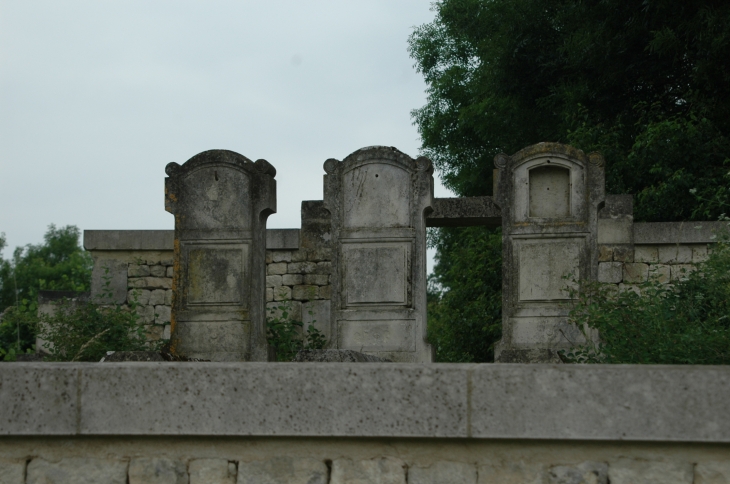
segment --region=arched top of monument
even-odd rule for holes
[[[421,171],[433,171],[431,160],[425,157],[421,157],[414,159],[394,147],[380,146],[368,146],[360,149],[350,154],[341,162],[334,159],[328,159],[324,164],[324,169],[329,174],[333,174],[340,166],[345,172],[363,165],[371,163],[387,163],[397,166],[410,172]]]
[[[250,171],[254,170],[262,174],[268,175],[273,178],[276,174],[276,170],[270,163],[265,160],[261,159],[254,162],[241,154],[228,150],[215,149],[202,152],[194,156],[181,165],[175,162],[169,163],[165,169],[166,174],[171,177],[184,176],[189,175],[202,168],[210,166],[226,166],[243,171]]]
[[[495,167],[499,169],[505,168],[510,161],[511,167],[514,168],[533,159],[552,156],[575,161],[586,167],[587,162],[600,168],[604,166],[604,160],[602,155],[596,151],[586,155],[583,151],[566,144],[547,142],[542,142],[527,147],[510,156],[503,153],[498,154],[494,159]]]

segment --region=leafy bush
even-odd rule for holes
[[[303,332],[303,322],[290,319],[291,309],[288,304],[284,303],[280,306],[270,308],[267,320],[267,335],[268,343],[276,349],[277,361],[292,361],[300,349],[324,349],[327,343],[327,341],[323,334],[311,324],[307,328],[306,333]]]
[[[587,332],[588,328],[598,329],[600,337],[599,343],[588,343],[562,354],[570,362],[600,363],[665,364],[730,364],[730,243],[726,240],[715,245],[707,261],[700,264],[682,280],[670,285],[653,280],[638,285],[639,294],[632,291],[617,293],[613,287],[597,284],[585,285],[570,314],[571,321]]]
[[[36,312],[28,307],[27,301],[23,300],[21,305],[8,307],[0,317],[0,360],[9,361],[15,361],[17,354],[30,353],[35,349],[35,338],[37,323]]]

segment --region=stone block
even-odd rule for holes
[[[273,288],[266,288],[265,291],[265,298],[267,302],[273,301],[274,299],[274,295]]]
[[[108,351],[100,362],[110,363],[111,362],[131,362],[154,361],[165,361],[162,357],[159,352],[153,351]]]
[[[659,262],[676,264],[681,263],[692,263],[692,247],[685,245],[662,245],[658,247],[658,254]]]
[[[635,259],[634,248],[633,246],[619,246],[613,248],[613,260],[623,262],[634,262]]]
[[[283,301],[292,299],[292,289],[287,286],[280,286],[273,289],[273,297],[274,301]]]
[[[144,306],[149,304],[150,297],[151,295],[151,291],[144,289],[132,289],[128,291],[127,302],[131,302],[136,301],[137,304]]]
[[[283,281],[282,280],[282,276],[280,275],[269,275],[267,276],[266,277],[266,287],[274,288],[282,285]]]
[[[156,306],[161,305],[165,303],[166,290],[160,289],[155,289],[150,292],[150,297],[148,301],[148,305]]]
[[[633,218],[623,217],[621,218],[611,218],[599,219],[597,223],[597,240],[598,244],[630,244],[633,239]]]
[[[302,285],[298,286],[294,286],[291,293],[292,299],[297,300],[304,301],[317,299],[319,295],[319,287],[312,285]]]
[[[162,305],[154,306],[155,310],[155,323],[159,325],[163,325],[169,323],[171,319],[171,310],[170,306]]]
[[[333,263],[324,261],[325,262],[318,262],[315,269],[314,273],[319,274],[328,274],[326,275],[332,274],[332,264]]]
[[[306,285],[318,285],[320,286],[329,284],[329,275],[325,274],[307,274],[303,276],[303,283]]]
[[[299,301],[286,301],[284,302],[270,302],[266,304],[266,312],[267,320],[272,319],[276,319],[302,322],[302,303]]]
[[[648,277],[648,265],[644,263],[625,263],[623,267],[623,281],[629,283],[638,283],[646,281]]]
[[[398,459],[386,457],[376,458],[377,459],[355,461],[348,459],[335,459],[332,464],[332,470],[330,484],[370,483],[391,484],[407,484],[405,464]]]
[[[0,459],[0,484],[25,484],[26,464],[25,460],[8,460]]]
[[[171,325],[169,324],[167,325],[165,325],[163,329],[163,334],[162,338],[165,340],[169,340],[171,335]]]
[[[674,461],[665,461],[663,462],[624,458],[610,463],[608,473],[608,479],[611,484],[693,484],[693,464],[688,462]]]
[[[442,461],[438,461],[427,467],[413,466],[408,469],[408,484],[477,484],[477,471],[474,465],[457,462]]]
[[[267,265],[273,262],[273,251],[271,250],[266,250],[265,253],[265,262]]]
[[[174,259],[170,257],[161,257],[159,262],[161,265],[168,266],[173,266],[174,264]]]
[[[188,484],[188,475],[185,464],[177,460],[173,460],[165,458],[136,458],[132,459],[129,465],[129,484]]]
[[[601,462],[584,462],[577,465],[563,465],[551,467],[547,474],[547,484],[608,484],[608,464]]]
[[[654,263],[659,262],[658,250],[658,246],[634,246],[634,261],[639,262]]]
[[[694,484],[730,484],[730,461],[722,461],[699,462],[695,465],[694,474]]]
[[[676,264],[671,266],[671,281],[679,281],[687,278],[690,273],[696,270],[696,266],[689,264]]]
[[[156,265],[150,266],[150,274],[148,275],[155,277],[167,277],[167,267],[157,264],[159,265]]]
[[[360,363],[369,362],[373,363],[378,362],[391,362],[391,360],[385,359],[351,350],[333,349],[326,349],[316,350],[304,349],[298,351],[293,361],[298,362],[337,362]]]
[[[150,324],[154,322],[155,318],[155,311],[154,306],[138,306],[135,310],[139,318],[139,321],[144,324]]]
[[[150,267],[145,264],[138,264],[130,263],[128,266],[128,277],[145,277],[150,275]]]
[[[293,251],[292,254],[291,258],[291,262],[302,262],[307,260],[308,258],[308,249],[298,249],[300,250]]]
[[[172,305],[172,301],[173,291],[170,289],[166,291],[165,296],[164,304],[170,306]]]
[[[331,339],[331,328],[330,324],[331,304],[331,300],[314,300],[302,304],[302,319],[304,332],[308,329],[310,325],[317,329],[320,333],[321,332],[328,341]]]
[[[304,283],[304,276],[297,274],[286,274],[282,276],[282,284],[284,285],[291,286],[300,285]]]
[[[92,302],[103,304],[111,304],[116,303],[121,304],[125,303],[129,287],[134,287],[128,285],[128,264],[126,260],[106,259],[95,258],[92,272],[90,296]],[[111,292],[111,299],[107,296]]]
[[[190,484],[236,484],[237,469],[236,464],[224,459],[195,459],[189,462],[188,471],[189,472]]]
[[[154,324],[152,325],[145,325],[144,329],[145,331],[145,336],[146,340],[150,342],[154,342],[158,341],[162,338],[164,327],[159,325]]]
[[[613,261],[613,248],[609,246],[601,245],[598,248],[598,262],[608,262]]]
[[[278,250],[272,252],[272,262],[276,263],[279,262],[291,262],[292,258],[292,252],[290,251],[284,251]]]
[[[279,275],[287,273],[287,263],[283,262],[273,263],[267,264],[267,275]]]
[[[598,282],[605,283],[618,283],[622,282],[623,276],[623,263],[619,262],[599,262],[598,267]]]
[[[650,264],[649,267],[649,279],[663,284],[669,283],[671,278],[670,269],[670,265],[658,264]]]
[[[321,247],[323,248],[310,249],[307,256],[307,260],[315,262],[327,261],[331,261],[333,253],[331,248],[325,248]]]
[[[331,288],[332,288],[331,284],[326,286],[321,286],[319,289],[319,297],[322,299],[331,299],[332,297]]]
[[[141,277],[137,278],[128,278],[128,287],[132,288],[161,289],[171,289],[172,285],[172,280],[168,278],[146,277]]]
[[[545,484],[544,476],[545,472],[541,465],[530,462],[516,460],[498,464],[480,466],[478,472],[478,484]]]
[[[308,261],[302,262],[293,262],[288,264],[287,272],[291,274],[307,274],[314,273],[318,264]]]
[[[97,484],[101,483],[110,484],[127,484],[127,462],[116,460],[88,458],[65,458],[55,462],[50,462],[40,458],[35,458],[28,464],[27,471],[26,484]],[[130,479],[129,484],[134,483]]]
[[[707,245],[704,244],[700,245],[692,245],[692,263],[698,263],[703,262],[707,259],[709,254]]]
[[[166,274],[165,272],[166,277],[172,278],[174,275],[174,271],[173,266],[166,266]]]
[[[636,285],[630,284],[626,284],[622,283],[618,285],[618,291],[619,293],[623,293],[629,291],[631,291],[640,296],[641,292],[640,288]]]
[[[96,250],[103,251],[115,250],[136,251],[172,251],[174,235],[172,230],[85,230],[83,243],[86,250],[92,251]]]
[[[238,477],[237,484],[328,484],[328,467],[323,461],[307,458],[297,458],[285,456],[280,456],[262,461],[245,462],[240,461],[238,465]],[[384,481],[369,481],[373,482],[386,482]]]
[[[283,249],[294,250],[300,247],[300,229],[266,229],[266,248],[273,250],[285,250]]]

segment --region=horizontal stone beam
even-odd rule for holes
[[[0,436],[48,436],[55,435],[98,436],[134,435],[141,436],[384,437],[485,439],[532,439],[730,443],[730,419],[726,410],[730,395],[730,366],[456,364],[317,363],[0,363]]]
[[[427,227],[444,227],[477,226],[479,225],[493,227],[497,227],[501,226],[501,210],[495,205],[492,197],[486,196],[482,197],[446,198],[435,198],[432,206],[433,210],[427,217]]]
[[[85,230],[83,243],[85,250],[96,251],[172,251],[174,242],[174,230]],[[288,249],[295,250],[299,248],[300,229],[267,229],[266,233],[267,249],[277,250]]]
[[[633,228],[634,244],[641,245],[676,244],[696,244],[717,242],[717,238],[723,231],[727,233],[730,229],[728,222],[692,221],[684,222],[634,223]]]

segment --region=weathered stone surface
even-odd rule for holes
[[[306,285],[319,285],[317,286],[327,285],[329,282],[329,274],[308,274],[303,277],[303,283]]]
[[[223,459],[195,459],[190,461],[188,467],[190,484],[236,484],[237,468],[236,463]]]
[[[163,333],[162,338],[166,340],[169,340],[171,336],[171,325],[167,324],[169,325],[165,325],[163,329]]]
[[[276,263],[277,262],[291,262],[291,258],[292,254],[291,251],[273,251],[272,254],[272,261]]]
[[[351,350],[332,349],[314,350],[305,349],[299,351],[295,357],[294,361],[299,362],[389,362],[389,360]]]
[[[319,298],[324,299],[331,299],[332,295],[332,288],[331,284],[326,286],[321,286],[319,289]]]
[[[326,247],[331,247],[332,241],[331,218],[330,212],[326,209],[322,200],[314,201],[302,201],[301,206],[301,240],[300,247],[306,249],[314,249]]]
[[[427,227],[474,226],[484,226],[497,227],[501,225],[501,211],[495,204],[492,197],[485,196],[483,197],[441,198],[434,198],[433,207],[433,211],[428,215],[427,222]]]
[[[614,261],[627,262],[635,262],[634,246],[623,246],[615,246],[613,249],[613,257]]]
[[[662,245],[658,247],[658,254],[659,262],[676,264],[685,263],[692,263],[692,250],[690,246],[674,244],[675,245]]]
[[[266,304],[267,315],[267,319],[286,319],[292,321],[302,321],[303,319],[302,303],[299,301],[288,301],[276,302],[270,302]],[[284,315],[286,312],[286,318]]]
[[[166,274],[165,272],[166,277],[172,278],[174,274],[174,270],[173,266],[166,266]]]
[[[317,262],[316,267],[314,271],[315,274],[328,274],[326,275],[332,274],[332,263],[327,261],[323,261],[321,262]]]
[[[307,253],[307,260],[315,262],[327,261],[331,261],[333,256],[333,252],[331,248],[325,248],[321,248],[309,249]]]
[[[709,254],[708,251],[708,247],[705,243],[700,245],[695,245],[691,246],[692,250],[692,263],[698,263],[703,262],[707,259]]]
[[[172,302],[173,291],[171,290],[167,290],[165,294],[165,299],[164,304],[170,306],[171,306]]]
[[[114,362],[133,362],[156,361],[165,361],[159,353],[155,351],[136,351],[132,352],[128,351],[112,351],[107,353],[101,361],[109,363]]]
[[[160,289],[156,289],[150,292],[150,297],[148,303],[150,305],[155,306],[159,305],[163,305],[165,301],[166,290]]]
[[[292,289],[292,299],[297,300],[303,301],[309,300],[313,300],[318,298],[318,286],[310,285],[301,285],[299,286],[294,286]]]
[[[94,258],[94,265],[92,272],[90,296],[92,301],[108,304],[112,303],[123,304],[126,300],[128,288],[128,263],[126,260],[121,260],[110,258],[102,258],[98,256]],[[141,286],[130,286],[129,287],[139,287]]]
[[[300,244],[300,229],[266,229],[266,246],[268,249],[279,250],[287,249],[288,250],[296,250]]]
[[[85,230],[83,240],[84,248],[89,251],[136,251],[157,250],[161,251],[168,250],[172,250],[173,246],[174,234],[173,230]]]
[[[665,284],[670,282],[670,266],[661,264],[653,264],[649,266],[649,279],[660,283]]]
[[[308,260],[308,255],[310,250],[315,250],[313,249],[308,249],[302,248],[300,249],[292,252],[291,262],[302,262]]]
[[[238,477],[237,484],[327,484],[328,470],[326,464],[322,461],[305,458],[295,458],[282,456],[262,461],[245,462],[241,460],[238,465]]]
[[[266,287],[276,288],[277,287],[282,285],[282,276],[280,275],[270,275],[266,276]]]
[[[164,277],[140,277],[138,278],[129,278],[127,282],[130,288],[149,289],[171,289],[172,285],[171,279]]]
[[[694,480],[693,484],[730,484],[730,461],[712,461],[708,462],[699,462],[695,465],[694,474]]]
[[[646,281],[648,279],[649,271],[649,266],[644,263],[625,263],[623,266],[623,281],[627,283],[638,283]]]
[[[88,458],[64,458],[57,462],[49,462],[40,458],[35,458],[28,464],[26,482],[28,484],[127,484],[127,462],[115,460]],[[137,484],[141,481],[129,480],[129,484]],[[151,483],[154,481],[146,481]]]
[[[154,458],[135,458],[130,461],[128,474],[129,476],[129,484],[188,484],[188,475],[185,464],[177,460],[153,457]]]
[[[369,460],[355,461],[348,459],[335,459],[332,464],[331,484],[364,484],[368,483],[391,484],[406,484],[406,473],[405,464],[398,459],[385,457]]]
[[[26,462],[23,460],[8,460],[0,459],[0,484],[25,484],[25,480]]]
[[[545,484],[545,471],[541,465],[536,463],[521,461],[511,461],[500,464],[480,466],[478,472],[478,484]]]
[[[154,266],[150,266],[150,275],[154,277],[167,277],[167,267],[166,267],[162,265],[152,265]]]
[[[442,461],[438,461],[427,467],[413,466],[408,469],[408,484],[477,484],[477,470],[474,465],[457,462]]]
[[[154,306],[138,306],[135,310],[138,316],[141,323],[146,324],[150,324],[154,322],[155,318],[155,313]]]
[[[689,276],[690,273],[697,269],[695,265],[689,264],[676,264],[670,266],[671,274],[671,281],[677,281],[685,279]]]
[[[658,250],[658,246],[635,246],[634,251],[634,258],[635,262],[655,263],[659,261]]]
[[[143,277],[150,276],[150,267],[145,264],[129,264],[128,269],[128,277]]]
[[[608,484],[608,464],[601,462],[584,462],[577,465],[563,465],[551,467],[547,474],[547,484]]]
[[[273,296],[274,301],[287,301],[292,299],[292,288],[285,286],[280,286],[273,289]]]
[[[629,458],[610,463],[608,473],[608,478],[611,484],[693,484],[693,464],[688,462],[666,461],[662,462],[656,461],[650,461]]]
[[[286,274],[282,276],[282,285],[292,286],[299,285],[303,284],[304,278],[301,274]]]
[[[266,270],[268,275],[279,275],[287,273],[287,263],[283,262],[275,263],[268,264]]]
[[[645,245],[665,244],[669,243],[676,244],[695,244],[710,243],[716,240],[712,237],[727,227],[726,223],[722,222],[660,222],[658,223],[638,223],[634,224],[634,243]]]
[[[598,282],[607,283],[621,283],[623,276],[623,263],[619,262],[600,262],[598,266]]]
[[[145,306],[149,304],[150,297],[151,295],[151,291],[144,289],[132,289],[128,291],[127,301],[130,302],[134,301],[141,306]]]
[[[597,240],[598,244],[614,245],[615,244],[631,244],[633,241],[633,216],[629,217],[613,218],[599,218],[597,225]]]
[[[314,273],[317,267],[317,264],[309,261],[302,262],[293,262],[288,264],[287,272],[291,274],[305,274]]]
[[[331,340],[330,328],[331,300],[317,300],[315,301],[309,301],[302,304],[302,316],[303,328],[306,332],[310,325],[314,326],[319,331],[323,334],[327,341]]]
[[[608,262],[613,261],[613,248],[608,246],[600,245],[598,248],[598,262]]]

